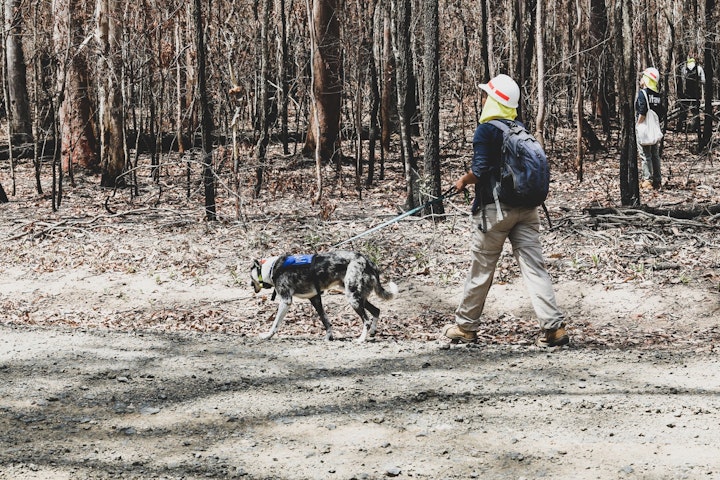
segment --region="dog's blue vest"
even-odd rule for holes
[[[311,277],[318,296],[322,293],[317,275],[314,268],[313,262],[315,255],[313,254],[297,254],[287,256],[279,267],[273,270],[273,282],[276,276],[286,269],[291,268],[306,267],[310,268]],[[273,291],[272,300],[274,300],[277,291]]]
[[[283,269],[296,266],[301,266],[310,265],[314,257],[314,254],[300,254],[296,255],[291,255],[286,258],[280,268]]]

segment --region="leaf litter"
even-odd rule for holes
[[[388,161],[384,178],[358,196],[354,186],[352,162],[343,163],[339,176],[334,166],[324,167],[326,195],[322,205],[313,205],[314,164],[300,159],[289,165],[286,157],[275,157],[265,171],[267,183],[259,199],[251,198],[254,167],[248,164],[239,174],[241,193],[218,188],[219,223],[205,223],[199,189],[188,198],[182,174],[173,175],[171,161],[161,187],[141,177],[143,195],[99,189],[92,178],[76,172],[77,187],[68,186],[59,212],[50,212],[49,198],[33,193],[31,162],[17,165],[18,196],[1,208],[4,220],[0,232],[7,247],[0,254],[0,265],[23,286],[1,295],[2,323],[130,330],[214,332],[252,337],[267,329],[276,309],[267,292],[257,296],[248,287],[248,268],[253,259],[285,252],[300,253],[329,250],[334,245],[400,214],[404,197],[402,165]],[[577,182],[574,172],[561,166],[570,157],[564,152],[550,151],[554,174],[548,206],[553,228],[543,219],[542,240],[548,266],[560,298],[564,289],[581,285],[591,291],[605,293],[610,304],[615,290],[631,287],[639,292],[676,295],[682,300],[686,289],[698,293],[700,318],[686,318],[688,312],[665,310],[624,319],[587,317],[587,311],[570,308],[568,321],[575,345],[584,348],[715,348],[718,338],[718,293],[720,289],[718,214],[683,220],[618,207],[617,160],[610,152],[586,158],[585,181]],[[397,281],[405,293],[400,300],[383,304],[379,339],[436,340],[443,325],[453,320],[452,313],[467,270],[468,199],[460,195],[447,202],[445,218],[410,217],[346,246],[368,253],[382,268],[383,278]],[[701,205],[720,205],[716,151],[705,157],[690,155],[670,142],[663,153],[668,170],[663,190],[642,193],[645,204],[657,208],[688,209]],[[522,301],[507,295],[501,299],[512,308],[493,307],[478,333],[482,344],[527,344],[538,331],[531,310],[514,308]],[[308,302],[296,302],[282,335],[322,336],[321,326]],[[337,332],[352,337],[360,330],[359,320],[337,294],[325,295]],[[515,286],[510,292],[523,292],[517,264],[507,244],[498,263],[493,290],[500,286]],[[443,164],[447,186],[462,172],[467,159],[460,153]],[[218,184],[231,186],[233,172],[223,172]],[[610,208],[598,214],[588,213],[596,207]]]

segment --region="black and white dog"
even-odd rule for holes
[[[271,257],[255,262],[251,269],[252,286],[257,294],[263,288],[274,288],[273,300],[276,294],[280,297],[279,307],[273,324],[269,332],[261,335],[263,339],[270,339],[281,325],[294,297],[308,298],[319,315],[325,329],[327,341],[333,339],[332,326],[323,309],[321,298],[322,292],[333,287],[344,289],[347,300],[363,321],[363,330],[358,342],[364,342],[368,336],[374,337],[380,310],[366,299],[374,291],[382,300],[391,300],[398,291],[397,285],[390,282],[386,291],[380,281],[378,268],[369,258],[362,254],[348,251],[338,251],[311,255],[288,255]],[[366,310],[372,315],[370,319],[367,314]]]

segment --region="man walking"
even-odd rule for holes
[[[479,87],[483,90],[480,123],[475,132],[473,143],[474,151],[471,170],[457,180],[454,187],[460,192],[470,185],[475,185],[475,196],[472,209],[472,221],[471,268],[465,284],[462,299],[455,312],[456,323],[445,327],[442,334],[454,341],[467,343],[475,341],[486,299],[505,240],[509,239],[511,243],[541,328],[541,333],[535,343],[542,347],[555,347],[568,344],[569,338],[565,328],[564,316],[557,306],[551,279],[546,268],[539,237],[540,222],[536,206],[509,205],[498,201],[492,193],[499,174],[504,134],[492,121],[500,121],[509,126],[515,121],[520,93],[517,83],[508,76],[501,74]]]

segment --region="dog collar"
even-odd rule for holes
[[[270,288],[274,286],[273,281],[273,273],[275,265],[277,260],[281,257],[277,256],[261,259],[261,267],[258,280],[265,288]]]

